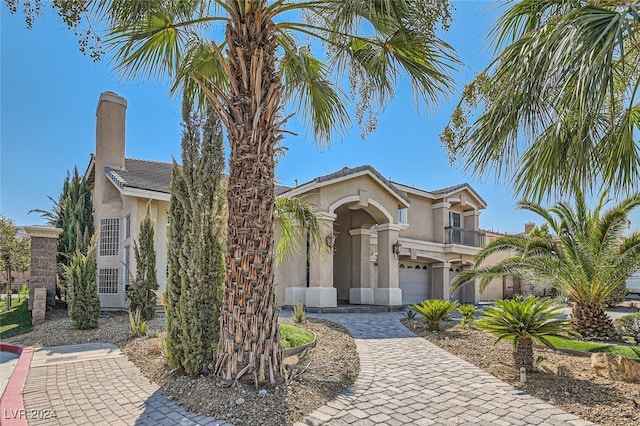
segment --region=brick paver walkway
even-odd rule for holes
[[[342,395],[314,412],[298,425],[416,425],[484,424],[489,425],[585,425],[591,424],[526,394],[416,336],[399,323],[400,313],[377,313],[373,314],[335,314],[313,315],[344,324],[353,333],[360,357],[361,373],[355,384]],[[39,349],[35,352],[24,390],[25,409],[31,425],[229,425],[223,422],[190,413],[173,403],[112,345],[104,344],[81,345]]]
[[[336,426],[351,424],[361,426],[379,424],[392,425],[448,425],[471,424],[498,425],[588,425],[592,424],[514,388],[471,364],[441,349],[406,329],[399,321],[403,314],[397,313],[378,313],[374,314],[312,314],[339,323],[349,329],[355,339],[360,357],[361,372],[355,384],[343,395],[317,410],[296,426],[325,424]]]
[[[175,404],[164,395],[156,384],[151,383],[140,372],[120,351],[117,346],[106,344],[79,345],[36,349],[24,390],[25,412],[29,425],[107,425],[111,426],[150,425],[231,425],[211,418],[206,418],[189,412]]]

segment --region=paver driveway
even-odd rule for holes
[[[411,332],[398,321],[403,315],[399,313],[376,313],[372,314],[312,314],[318,317],[340,323],[349,329],[356,341],[361,363],[361,373],[353,387],[340,397],[314,412],[298,425],[311,425],[328,424],[337,426],[346,424],[363,425],[383,424],[388,425],[446,425],[469,424],[504,425],[589,425],[592,424],[516,389],[469,363],[441,349]]]
[[[356,340],[361,362],[361,373],[355,384],[342,395],[314,412],[297,425],[372,425],[442,425],[463,424],[510,425],[585,425],[589,423],[515,389],[472,365],[444,351],[412,333],[399,323],[399,313],[378,313],[374,314],[326,314],[317,316],[343,324],[350,330]],[[169,400],[155,384],[150,383],[114,345],[89,344],[65,347],[43,348],[35,352],[24,391],[26,413],[43,417],[55,409],[56,418],[30,420],[29,425],[229,425],[223,422],[189,413]]]

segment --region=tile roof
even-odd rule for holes
[[[170,193],[170,188],[172,169],[173,163],[168,163],[155,161],[125,158],[125,170],[109,167],[105,167],[105,172],[116,185],[123,187],[127,187],[166,193]],[[289,190],[288,186],[276,185],[276,194],[279,195]]]
[[[392,191],[398,196],[408,202],[410,201],[408,197],[397,188],[392,183],[379,173],[376,169],[369,165],[364,165],[352,168],[345,167],[337,172],[318,177],[304,184],[313,183],[319,183],[358,173],[364,171],[369,171],[380,180]]]
[[[461,189],[467,189],[470,191],[480,200],[486,205],[486,201],[474,190],[470,184],[466,183],[461,183],[463,184],[459,184],[439,189],[435,190],[429,192],[436,195],[444,195],[452,193],[457,191]]]
[[[131,159],[127,158],[125,161],[125,169],[121,170],[107,166],[104,171],[114,183],[121,187],[127,187],[166,193],[170,192],[171,177],[173,164],[147,160]]]

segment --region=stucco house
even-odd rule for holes
[[[366,165],[341,170],[293,187],[277,187],[278,196],[301,197],[312,206],[320,221],[326,239],[320,248],[301,241],[295,256],[277,263],[275,275],[277,303],[288,306],[299,301],[310,307],[332,307],[340,303],[379,305],[404,305],[430,298],[451,298],[466,302],[477,302],[481,299],[476,286],[468,286],[450,296],[450,281],[460,272],[471,265],[474,257],[485,243],[485,233],[480,230],[478,217],[487,204],[469,184],[461,184],[435,190],[426,190],[387,180],[373,167]],[[125,290],[128,280],[127,267],[134,274],[133,242],[138,238],[139,224],[149,202],[154,224],[159,288],[164,289],[167,273],[166,247],[167,235],[167,215],[172,164],[125,158],[125,121],[127,101],[113,92],[103,92],[97,105],[96,150],[86,170],[85,179],[92,186],[96,227],[99,231],[98,264],[98,289],[103,308],[121,309],[126,307]]]

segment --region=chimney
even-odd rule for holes
[[[124,168],[125,134],[125,123],[127,103],[126,99],[111,91],[101,93],[96,112],[97,119],[96,128],[96,167],[99,161],[103,166],[96,170],[104,170],[104,166],[109,166],[122,169]]]
[[[532,222],[528,222],[526,223],[525,224],[525,235],[527,235],[535,228],[536,224]]]
[[[117,195],[114,186],[107,181],[104,167],[109,166],[113,168],[124,169],[125,143],[125,120],[127,103],[126,99],[111,91],[101,93],[96,112],[96,138],[94,206],[97,212],[96,203],[103,203]]]

